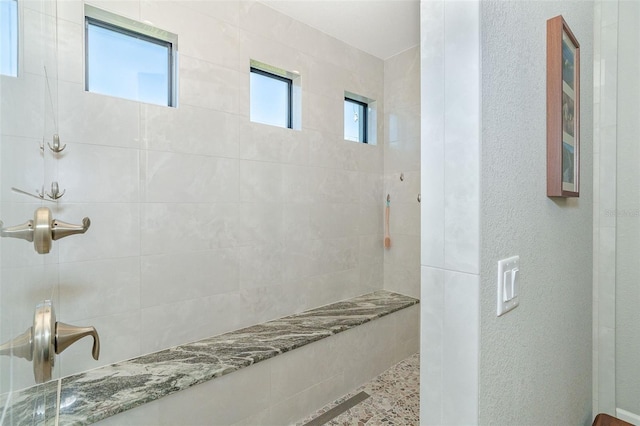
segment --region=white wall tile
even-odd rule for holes
[[[241,73],[231,69],[185,55],[181,55],[179,61],[179,105],[188,105],[212,109],[225,112],[238,113],[238,98],[239,94],[238,85]]]
[[[239,203],[238,230],[237,244],[241,246],[245,245],[268,244],[277,244],[282,241],[283,227],[288,226],[284,220],[283,205],[277,202],[247,203]]]
[[[237,250],[240,261],[240,285],[242,289],[282,284],[283,280],[284,259],[282,243],[267,243],[265,244],[239,247]]]
[[[0,84],[2,92],[2,108],[0,108],[0,118],[2,122],[1,134],[6,135],[34,138],[40,140],[42,139],[45,127],[51,128],[51,108],[45,105],[45,98],[43,94],[45,90],[45,79],[40,76],[25,73],[18,78],[0,76]],[[10,107],[6,104],[7,100],[11,100]]]
[[[277,403],[294,395],[326,379],[342,372],[341,359],[337,356],[334,339],[330,339],[326,341],[316,342],[280,356],[271,366],[271,403]],[[311,364],[314,368],[308,368]]]
[[[140,144],[139,126],[140,127],[139,103],[134,101],[89,92],[85,92],[83,85],[76,83],[69,83],[60,81],[58,85],[59,95],[57,118],[61,143],[74,142],[79,143],[137,148]]]
[[[134,203],[96,203],[70,204],[58,204],[54,217],[69,223],[80,224],[83,217],[90,217],[91,225],[86,234],[69,236],[54,243],[59,251],[59,262],[71,262],[136,256],[140,256],[140,215],[139,206]]]
[[[309,138],[308,142],[309,146],[309,157],[310,165],[321,167],[337,168],[345,170],[358,170],[358,159],[355,155],[358,153],[353,148],[356,143],[344,140],[343,133],[336,135],[313,130],[314,137]]]
[[[52,84],[57,77],[57,68],[54,54],[55,48],[56,24],[55,17],[49,14],[42,13],[29,8],[24,8],[22,16],[22,30],[23,36],[22,41],[23,56],[22,61],[23,69],[19,71],[42,76],[45,76],[45,68]]]
[[[99,334],[101,343],[100,350],[100,357],[97,361],[91,358],[93,339],[89,338],[84,338],[75,343],[58,356],[57,362],[60,366],[60,375],[64,376],[110,364],[139,355],[141,350],[140,343],[140,316],[139,311],[130,312],[100,317],[91,317],[69,321],[66,317],[59,315],[58,320],[80,326],[94,326]]]
[[[361,293],[359,284],[360,276],[360,271],[357,269],[349,269],[343,271],[327,273],[311,277],[305,280],[309,301],[309,306],[316,307],[332,303],[333,299],[338,300],[343,300],[357,295]]]
[[[303,127],[315,130],[338,136],[344,134],[343,114],[344,112],[344,91],[336,90],[332,92],[326,92],[322,94],[317,94],[309,92],[303,96],[302,103],[303,111],[313,111],[313,113],[302,114],[302,123]]]
[[[358,235],[359,225],[359,205],[355,203],[327,203],[322,206],[322,209],[311,209],[309,213],[309,225],[312,238],[323,239],[329,238],[352,237]]]
[[[446,34],[452,41],[444,44],[445,68],[444,90],[448,97],[444,107],[445,116],[444,127],[445,140],[444,153],[445,180],[444,184],[445,232],[445,267],[471,273],[479,273],[479,232],[480,120],[480,98],[479,45],[480,41],[479,18],[479,2],[447,4],[445,8]]]
[[[122,258],[68,263],[61,263],[59,275],[59,303],[58,316],[66,322],[71,323],[80,319],[98,317],[128,312],[134,312],[140,310],[141,290],[140,264],[138,256]]]
[[[240,127],[240,159],[299,164],[306,164],[308,160],[308,141],[304,132],[242,120]]]
[[[125,203],[133,203],[139,200],[140,175],[139,170],[139,153],[137,149],[69,143],[57,161],[58,175],[58,180],[60,191],[66,190],[63,200],[67,202],[82,203],[116,202]]]
[[[141,278],[140,291],[141,307],[148,307],[235,291],[239,289],[239,269],[237,255],[235,249],[220,249],[198,252],[180,253],[146,256],[140,257],[140,274]]]
[[[271,417],[268,424],[291,424],[302,418],[306,417],[309,413],[332,401],[334,395],[339,394],[336,389],[342,390],[344,388],[343,375],[337,375],[325,379],[284,401],[271,407]]]
[[[443,373],[443,399],[442,403],[443,423],[448,424],[472,424],[476,422],[478,417],[478,382],[479,350],[480,338],[479,333],[480,325],[479,276],[457,272],[445,271],[444,278],[444,305],[442,369]]]
[[[141,251],[143,255],[183,252],[205,250],[215,248],[232,247],[236,244],[238,236],[238,205],[227,203],[222,204],[200,203],[148,203],[142,205],[140,232],[141,240]]]
[[[380,318],[375,321],[362,325],[358,327],[358,333],[351,333],[350,347],[351,355],[344,358],[345,372],[344,371],[345,385],[352,389],[356,388],[367,380],[367,377],[374,377],[380,374],[393,364],[393,360],[395,356],[394,351],[388,350],[389,346],[389,336],[394,336],[392,339],[395,345],[395,320],[392,315]],[[367,358],[367,362],[361,361]]]
[[[214,17],[225,21],[238,27],[240,2],[239,0],[219,0],[214,2],[190,1],[185,1],[179,2],[186,7],[188,7],[206,15]]]
[[[35,195],[35,190],[41,191],[41,187],[44,181],[44,166],[39,146],[41,139],[20,138],[3,136],[0,154],[0,158],[11,158],[12,167],[4,167],[1,169],[2,177],[1,181],[2,201],[25,202],[28,198],[22,194],[16,193],[10,189],[14,187]],[[10,226],[14,224],[7,222],[8,217],[4,217],[5,226]]]
[[[310,171],[308,186],[308,190],[314,201],[320,203],[341,203],[358,202],[359,198],[358,188],[359,190],[359,172],[336,170],[321,168],[315,168]]]
[[[65,61],[58,61],[58,66],[57,70],[58,78],[62,80],[77,83],[84,83],[84,58],[83,54],[84,34],[82,21],[78,22],[77,21],[71,22],[65,20],[59,19],[57,28],[58,54],[59,57],[64,57]],[[65,1],[64,3],[82,3],[78,1]]]
[[[444,379],[443,375],[444,361],[443,357],[444,349],[444,341],[445,281],[445,271],[427,266],[421,266],[421,323],[420,334],[421,338],[420,383],[421,403],[420,408],[422,425],[434,425],[443,424],[442,412]]]
[[[145,185],[145,202],[181,202],[185,203],[202,202],[236,202],[238,187],[235,183],[238,177],[238,161],[234,159],[152,151],[144,151],[143,156],[143,161]]]
[[[240,201],[247,202],[260,202],[277,203],[282,201],[283,187],[282,164],[240,160],[240,174],[239,178],[240,186]]]
[[[244,314],[239,293],[222,294],[159,305],[144,308],[140,311],[141,353],[147,353],[182,344],[236,329],[243,325],[243,318]]]
[[[475,2],[454,3],[439,1],[421,3],[421,137],[421,258],[421,424],[475,424],[478,420],[479,309],[479,222],[480,88],[479,57],[480,35],[479,4]],[[404,136],[399,130],[391,129],[394,141],[407,140],[411,150],[415,130],[405,125]],[[415,188],[392,180],[389,186],[404,194],[408,209],[412,205],[409,200]],[[398,127],[403,122],[393,116],[389,124]],[[391,155],[388,160],[393,165],[400,162]],[[408,117],[418,112],[409,107]]]
[[[178,152],[188,154],[195,154],[234,158],[238,156],[239,120],[236,115],[213,110],[185,105],[175,108],[170,108],[147,104],[142,104],[141,109],[141,137],[146,147],[151,150]]]
[[[415,306],[399,311],[394,315],[395,327],[394,335],[396,340],[396,347],[395,362],[399,362],[420,351],[420,305]]]
[[[155,26],[178,35],[178,47],[180,54],[205,61],[232,69],[237,69],[239,65],[238,49],[239,35],[237,26],[190,8],[178,1],[164,1],[160,2],[144,0],[140,2],[140,14],[142,20],[150,22]]]

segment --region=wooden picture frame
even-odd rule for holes
[[[547,197],[579,197],[580,161],[580,45],[564,19],[561,15],[547,20]]]

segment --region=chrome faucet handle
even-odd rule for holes
[[[32,362],[33,356],[33,328],[29,327],[25,332],[11,340],[0,345],[0,355],[16,356]]]
[[[34,239],[34,223],[32,219],[20,225],[17,225],[5,228],[3,228],[3,223],[4,222],[0,221],[0,236],[14,238],[23,239],[32,243]]]
[[[92,355],[95,360],[98,360],[100,351],[100,341],[99,336],[96,330],[93,326],[85,327],[80,327],[67,324],[60,322],[56,322],[55,345],[55,353],[59,354],[72,344],[86,336],[92,336],[93,340]]]
[[[49,208],[41,207],[35,210],[34,219],[23,224],[7,228],[2,228],[2,222],[0,222],[0,236],[4,237],[21,238],[33,243],[38,254],[44,254],[49,253],[52,245],[52,241],[76,234],[83,234],[89,229],[91,222],[89,218],[85,217],[80,225],[75,225],[51,218],[51,212]]]
[[[50,300],[45,300],[36,306],[33,322],[33,326],[28,329],[22,334],[10,341],[0,345],[0,355],[17,356],[33,362],[33,370],[36,383],[43,383],[51,379],[52,371],[55,361],[55,354],[59,354],[75,342],[86,336],[93,336],[92,357],[98,361],[100,350],[100,342],[98,334],[94,327],[77,327],[56,321],[55,310]]]
[[[52,221],[51,230],[52,239],[57,240],[71,235],[78,234],[83,234],[90,228],[91,222],[89,218],[85,217],[82,221],[82,225],[75,225],[71,224],[55,219]]]

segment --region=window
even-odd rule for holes
[[[367,123],[368,115],[368,105],[363,102],[345,97],[344,104],[344,138],[347,140],[365,143],[368,143],[368,127]]]
[[[167,32],[85,5],[86,25],[86,38],[85,87],[87,91],[160,105],[175,106],[175,72],[174,59],[177,48],[177,36]]]
[[[350,92],[344,91],[344,114],[343,118],[344,126],[344,140],[359,142],[370,145],[376,145],[377,127],[377,102],[371,99]]]
[[[250,73],[250,119],[255,122],[288,128],[292,128],[292,80],[251,66]]]
[[[300,76],[297,71],[286,71],[255,60],[250,60],[250,120],[254,122],[298,130],[301,130],[301,85]]]
[[[292,91],[293,83],[291,79],[265,71],[251,66],[250,73],[250,121],[288,128],[293,128],[292,123]]]
[[[0,74],[17,77],[18,73],[18,11],[17,0],[0,0]]]

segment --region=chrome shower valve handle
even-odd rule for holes
[[[85,217],[80,225],[69,224],[59,220],[53,219],[49,208],[41,207],[35,211],[34,218],[20,225],[4,228],[0,220],[0,237],[6,237],[23,239],[33,243],[38,254],[45,254],[50,252],[53,241],[75,234],[84,234],[89,228],[91,223],[89,218]]]
[[[28,328],[25,332],[10,341],[0,345],[0,355],[11,355],[23,358],[33,362],[33,370],[36,383],[42,383],[51,379],[51,375],[55,360],[55,354],[59,354],[71,345],[82,338],[88,336],[93,337],[92,357],[98,361],[100,350],[100,341],[98,333],[94,327],[78,327],[56,321],[55,311],[50,300],[46,300],[36,306],[34,317],[33,326]]]

